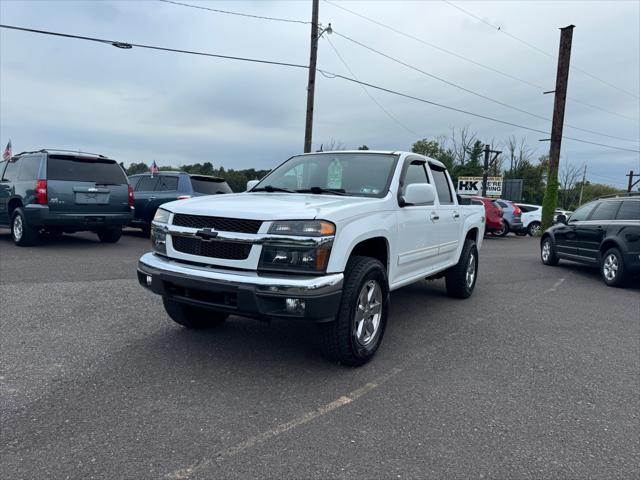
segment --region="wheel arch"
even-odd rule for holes
[[[12,217],[13,213],[16,209],[24,206],[22,200],[18,197],[13,197],[8,201],[7,206],[7,212],[10,222]]]
[[[381,262],[388,273],[389,269],[389,242],[387,238],[383,236],[374,236],[364,239],[362,239],[352,247],[349,253],[348,258],[355,256],[364,256],[374,258]]]

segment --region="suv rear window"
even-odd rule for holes
[[[47,180],[53,180],[93,182],[97,184],[127,184],[128,182],[124,172],[118,163],[114,160],[99,158],[91,158],[62,155],[49,155],[47,165]]]
[[[232,193],[232,191],[228,185],[224,180],[202,176],[192,176],[190,177],[194,192],[198,193],[207,194]]]
[[[617,214],[616,219],[619,220],[640,220],[640,200],[628,200],[623,202]]]

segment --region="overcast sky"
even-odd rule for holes
[[[105,154],[127,163],[142,161],[168,165],[209,161],[227,168],[270,168],[303,149],[307,70],[139,49],[123,50],[107,45],[0,29],[0,142],[3,148],[10,137],[15,152],[46,147],[77,149]],[[556,61],[506,35],[512,34],[556,56],[561,26],[575,24],[571,64],[583,71],[571,70],[568,97],[613,112],[607,113],[569,99],[565,118],[566,124],[629,140],[614,139],[565,127],[564,135],[634,150],[640,149],[640,1],[544,1],[454,2],[502,30],[498,31],[441,1],[335,1],[335,3],[439,47],[548,90],[554,90]],[[239,17],[153,1],[0,1],[0,20],[4,24],[145,44],[302,64],[309,61],[309,25]],[[408,150],[419,137],[435,138],[465,125],[483,141],[507,139],[510,135],[525,137],[537,156],[548,152],[548,144],[537,141],[546,136],[369,89],[369,93],[399,122],[392,120],[358,85],[318,75],[314,127],[314,149],[333,140],[353,148],[366,143],[371,149]],[[476,65],[396,33],[321,1],[320,22],[347,36],[441,78],[536,115],[552,118],[553,95],[543,95],[539,89]],[[334,33],[329,38],[359,80],[547,132],[551,123],[505,107],[427,77],[351,43]],[[626,172],[640,169],[640,154],[565,140],[562,145],[563,161],[587,166],[590,181],[626,186]],[[311,14],[311,1],[183,1],[188,3],[251,14],[309,21]],[[351,76],[325,38],[319,41],[318,68]],[[582,70],[618,87],[611,88]]]

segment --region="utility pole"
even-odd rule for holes
[[[482,197],[486,197],[488,174],[489,164],[490,148],[489,144],[485,144],[484,153],[483,177],[482,184]]]
[[[586,181],[586,174],[587,166],[585,162],[583,173],[583,176],[581,184],[578,206],[580,206],[582,203],[583,194],[585,181]]]
[[[627,192],[631,192],[634,186],[640,183],[640,174],[634,174],[633,170],[632,169],[628,175],[627,175],[629,178]],[[634,177],[638,177],[638,180],[634,181],[633,182]]]
[[[318,26],[319,6],[319,0],[312,0],[311,42],[310,45],[310,58],[308,75],[307,98],[306,118],[305,129],[304,154],[311,152],[312,140],[313,117],[315,86],[316,75],[317,53],[319,30]]]
[[[490,166],[495,163],[499,154],[503,152],[500,151],[492,150],[489,144],[485,144],[484,153],[484,157],[482,187],[482,196],[486,197],[487,184],[488,180],[488,174]],[[496,155],[490,161],[490,155],[492,153]]]
[[[542,215],[542,228],[545,229],[551,226],[555,209],[557,205],[558,185],[558,173],[564,118],[572,40],[574,24],[560,29],[561,33],[558,60],[554,106],[549,157],[549,168],[547,184],[543,202]]]

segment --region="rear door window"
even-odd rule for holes
[[[86,157],[79,157],[63,155],[49,155],[47,165],[47,180],[92,182],[99,184],[114,185],[127,184],[127,178],[119,164],[113,160],[100,158]]]
[[[213,178],[207,177],[203,177],[191,176],[190,178],[194,192],[204,194],[213,194],[232,193],[232,191],[228,185],[225,181]]]
[[[28,156],[20,159],[21,165],[20,170],[18,176],[18,180],[37,180],[38,175],[40,167],[41,160],[41,156]]]
[[[142,177],[137,186],[135,191],[154,191],[157,183],[160,177],[153,177],[149,176],[147,177]]]
[[[590,220],[612,220],[616,218],[616,214],[622,202],[618,201],[603,201],[605,202],[600,202],[595,210],[591,215]]]
[[[439,200],[441,205],[449,204],[453,204],[453,199],[450,187],[446,173],[446,171],[436,166],[431,165],[431,169],[433,176]]]
[[[178,176],[160,176],[157,183],[155,186],[155,191],[176,191],[178,187]]]
[[[620,220],[633,220],[640,221],[640,201],[629,200],[623,201],[615,219]]]

